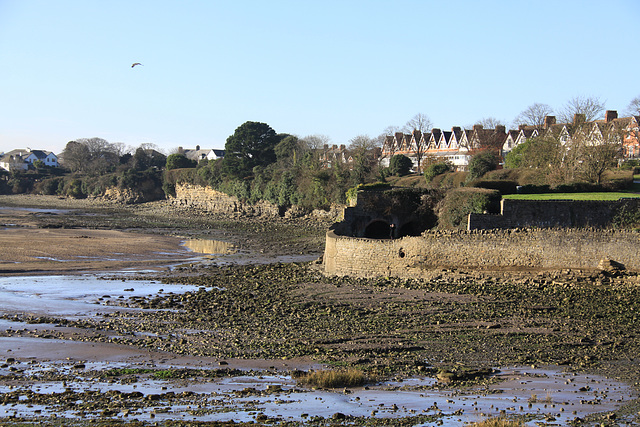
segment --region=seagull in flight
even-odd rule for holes
[[[138,62],[135,63],[133,63],[131,67],[131,68],[135,68],[133,67],[140,65],[140,66],[144,65]]]

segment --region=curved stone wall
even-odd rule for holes
[[[326,245],[323,260],[325,272],[329,274],[363,277],[389,276],[406,277],[420,277],[425,270],[440,268],[499,269],[512,268],[553,269],[577,268],[582,269],[596,269],[600,260],[608,258],[624,264],[627,269],[640,270],[640,257],[637,252],[640,245],[640,233],[631,231],[570,229],[530,229],[526,230],[503,230],[481,231],[428,232],[418,237],[406,237],[399,239],[372,239],[341,236],[330,230],[326,235]]]

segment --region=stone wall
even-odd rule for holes
[[[278,206],[267,201],[261,201],[253,205],[241,202],[237,197],[228,195],[224,193],[208,187],[181,183],[183,184],[176,184],[175,190],[176,196],[169,199],[174,206],[186,207],[202,211],[229,215],[246,216],[276,217],[280,216],[289,217],[298,217],[308,215],[319,218],[338,221],[342,219],[343,206],[333,206],[329,211],[319,210],[315,210],[310,213],[307,211],[297,206],[293,206],[285,211],[281,211]]]
[[[483,214],[469,214],[468,230],[483,229],[533,227],[547,228],[558,227],[572,228],[597,227],[605,227],[610,225],[617,212],[624,206],[633,211],[640,209],[640,199],[632,198],[613,201],[584,201],[554,200],[538,201],[503,199],[501,203],[501,215]]]
[[[640,270],[640,258],[637,251],[640,246],[640,233],[627,231],[571,229],[537,229],[533,230],[505,230],[462,232],[428,232],[419,237],[408,237],[394,240],[357,238],[336,235],[332,230],[327,233],[325,253],[323,259],[325,273],[363,277],[387,276],[408,277],[421,277],[425,270],[440,268],[502,269],[506,268],[559,269],[573,268],[584,269],[596,268],[601,260],[607,258],[622,263],[627,269]]]
[[[177,206],[188,207],[208,212],[212,212],[231,215],[262,216],[274,217],[280,215],[278,207],[270,202],[262,201],[254,205],[243,203],[235,196],[231,196],[208,187],[201,186],[182,183],[184,184],[176,184],[175,190],[176,196],[170,199],[171,203]]]

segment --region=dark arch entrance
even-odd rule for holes
[[[390,227],[386,222],[381,220],[377,220],[370,223],[365,229],[364,237],[368,238],[379,239],[390,238]]]
[[[409,222],[405,224],[399,229],[398,236],[398,237],[411,236],[418,236],[421,234],[416,228],[414,222]]]

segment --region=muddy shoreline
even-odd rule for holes
[[[105,298],[98,302],[110,308],[108,313],[75,321],[62,317],[40,317],[24,313],[7,313],[3,319],[23,326],[0,332],[0,340],[36,338],[61,345],[67,342],[113,346],[112,356],[126,353],[156,361],[188,358],[206,361],[202,366],[232,369],[250,366],[278,373],[321,366],[358,368],[372,378],[406,378],[467,369],[513,365],[560,366],[571,372],[583,372],[621,379],[637,390],[640,383],[640,280],[637,272],[564,271],[516,272],[433,271],[429,280],[331,278],[321,275],[314,263],[242,265],[224,258],[196,260],[179,245],[186,238],[219,239],[235,243],[245,255],[262,262],[288,256],[313,258],[322,253],[327,222],[313,218],[291,219],[230,218],[176,210],[164,202],[122,207],[87,200],[79,201],[36,196],[0,196],[0,222],[5,224],[2,234],[21,234],[50,259],[31,258],[28,249],[6,251],[0,267],[0,276],[47,274],[75,274],[99,271],[146,270],[138,274],[117,277],[124,282],[136,279],[155,281],[169,287],[176,283],[193,286],[193,290],[178,294],[162,293],[135,297]],[[97,251],[96,256],[119,254],[120,258],[102,263],[92,260],[54,261],[73,254],[59,253],[70,245],[54,245],[44,239],[52,237],[57,241],[82,242],[83,252]],[[608,413],[595,418],[610,424],[640,421],[638,401],[619,409],[613,421]],[[21,347],[14,359],[27,358],[31,350]],[[91,361],[89,349],[76,363]],[[10,207],[32,207],[33,211],[14,210]],[[15,238],[12,244],[18,247],[22,239]],[[162,251],[148,249],[163,244]]]

